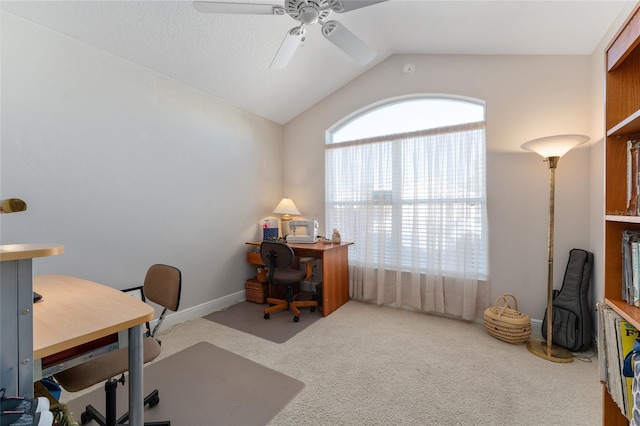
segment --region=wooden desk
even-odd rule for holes
[[[128,330],[129,350],[129,408],[131,425],[143,425],[143,349],[142,341],[143,335],[142,324],[154,318],[154,310],[151,306],[116,289],[83,279],[61,275],[41,275],[33,278],[34,290],[43,296],[42,301],[34,304],[34,336],[33,341],[34,359],[39,359],[124,330]]]
[[[340,244],[325,244],[320,241],[314,244],[296,243],[287,244],[293,249],[297,257],[314,257],[322,261],[322,274],[323,278],[322,287],[322,294],[323,298],[321,310],[324,316],[327,316],[344,304],[349,300],[348,256],[348,246],[354,242],[343,242]],[[260,247],[261,241],[255,242],[247,242],[246,245],[256,246]]]

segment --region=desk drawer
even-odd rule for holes
[[[39,378],[50,376],[87,361],[101,355],[111,352],[120,348],[118,334],[116,333],[66,350],[59,353],[42,358],[41,363],[41,370],[35,374]]]

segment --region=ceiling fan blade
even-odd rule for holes
[[[200,12],[207,13],[230,14],[248,14],[271,15],[286,15],[285,9],[281,5],[269,4],[247,3],[234,3],[226,2],[204,1],[194,1],[193,4],[194,8]]]
[[[271,69],[282,69],[289,63],[295,52],[304,39],[305,29],[300,27],[294,27],[288,32],[280,46],[270,66]]]
[[[368,6],[387,1],[389,0],[332,0],[330,8],[335,12],[342,13]]]
[[[375,51],[340,23],[332,20],[323,24],[322,29],[322,35],[343,51],[355,61],[362,65],[369,63],[376,55]]]

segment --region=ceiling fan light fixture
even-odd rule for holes
[[[311,6],[306,6],[301,9],[299,16],[301,22],[307,25],[315,24],[318,20],[319,16],[319,11],[315,7]]]

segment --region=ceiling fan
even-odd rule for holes
[[[284,68],[288,64],[296,50],[305,40],[306,27],[320,23],[322,35],[358,63],[364,65],[371,61],[376,55],[375,51],[339,22],[334,20],[326,20],[332,12],[343,13],[383,2],[388,0],[285,0],[285,5],[232,2],[204,1],[193,1],[194,9],[204,13],[274,15],[279,16],[287,14],[301,24],[288,31],[269,68],[278,69]]]

